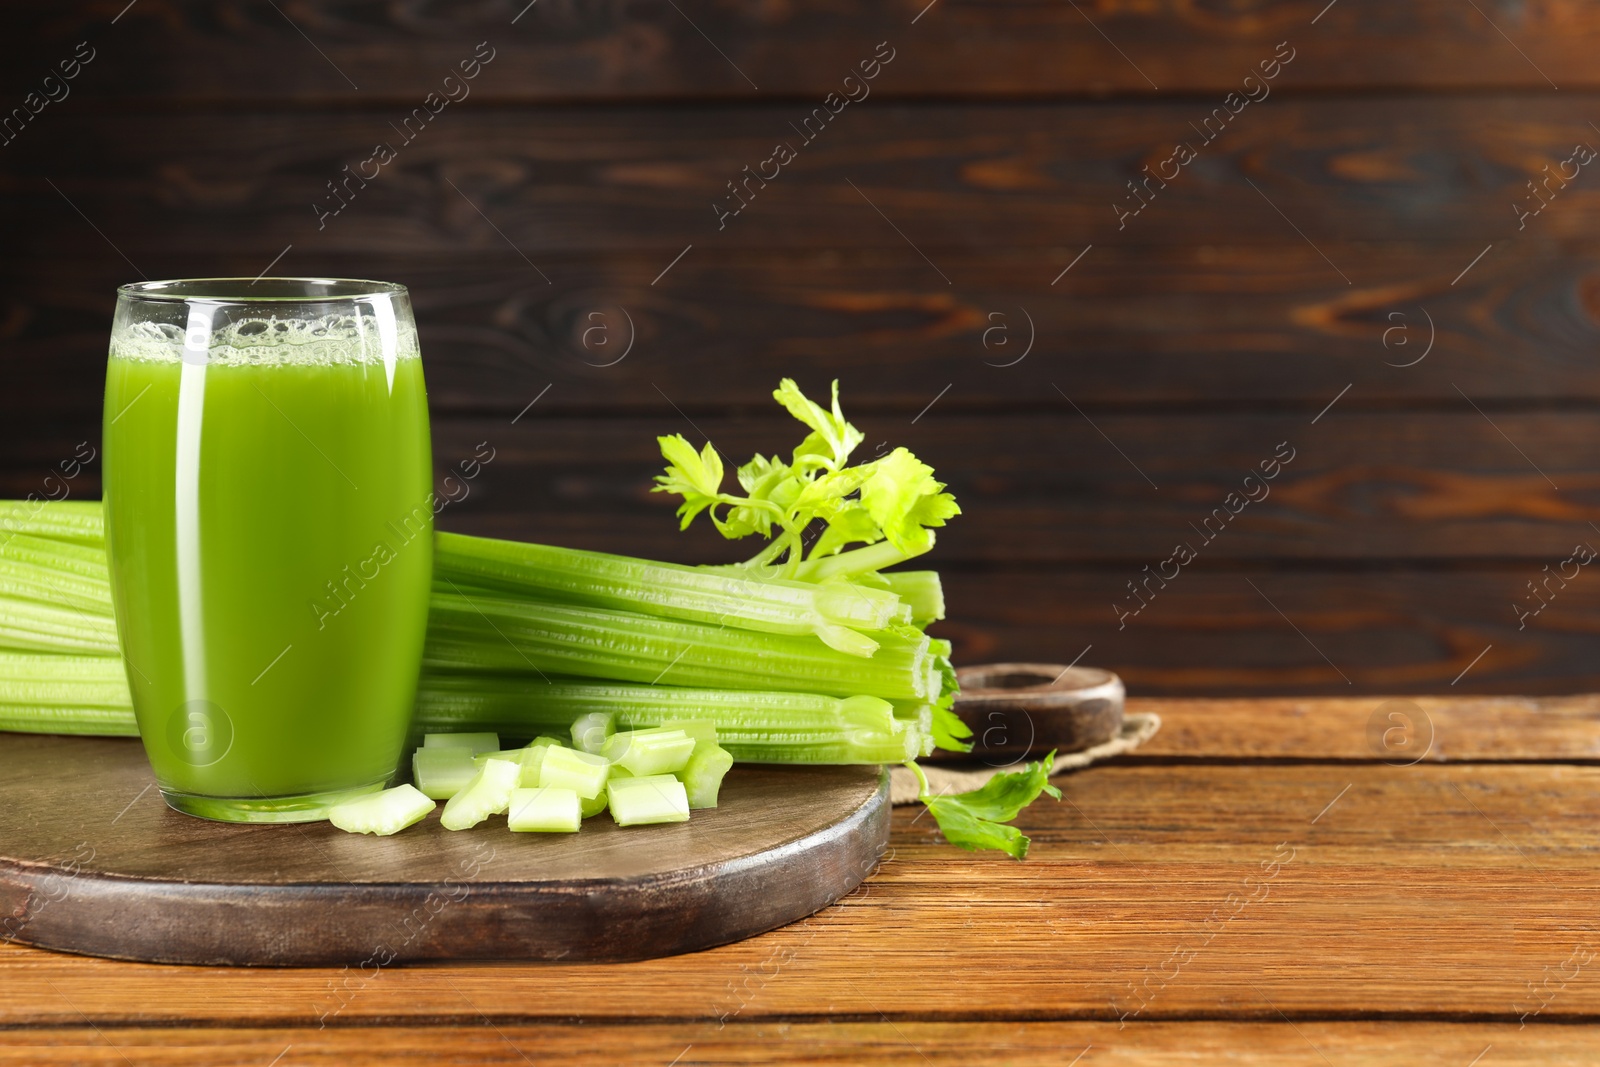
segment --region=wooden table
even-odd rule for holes
[[[1204,1063],[1474,1065],[1596,1063],[1600,1048],[1600,697],[1424,699],[1378,712],[1379,698],[1129,702],[1164,716],[1164,729],[1140,754],[1060,779],[1063,801],[1038,805],[1021,820],[1035,844],[1024,864],[946,848],[919,809],[897,810],[891,852],[877,874],[844,901],[793,927],[705,953],[630,965],[491,965],[392,967],[378,971],[209,969],[125,964],[0,946],[0,1063],[345,1064],[354,1062],[668,1064],[759,1062]]]

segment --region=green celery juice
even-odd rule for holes
[[[425,630],[432,559],[431,455],[423,372],[412,332],[386,338],[386,359],[359,333],[341,341],[337,329],[275,326],[268,319],[245,325],[198,360],[186,362],[179,347],[114,338],[107,373],[105,420],[106,512],[117,621],[140,732],[160,786],[173,806],[193,813],[247,821],[304,818],[304,803],[285,803],[276,815],[272,798],[304,798],[343,790],[381,787],[393,777],[408,733]],[[243,798],[245,814],[210,811],[204,798]]]

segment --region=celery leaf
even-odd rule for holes
[[[1015,827],[1003,825],[1013,819],[1042,793],[1060,800],[1060,790],[1048,783],[1048,775],[1056,754],[1052,751],[1043,760],[1027,763],[1018,771],[997,774],[981,787],[965,793],[937,796],[929,795],[926,778],[917,764],[909,763],[921,783],[920,799],[934,816],[948,843],[969,850],[996,849],[1020,860],[1026,856],[1030,840]]]

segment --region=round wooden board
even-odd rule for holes
[[[632,960],[697,950],[747,937],[805,917],[841,898],[871,873],[887,846],[889,815],[887,774],[879,767],[737,767],[726,777],[717,809],[696,811],[688,823],[620,829],[602,814],[571,835],[511,833],[501,817],[465,833],[442,830],[435,815],[387,839],[345,833],[326,823],[251,826],[210,822],[171,811],[160,798],[137,740],[0,734],[0,938],[61,951],[153,962],[248,965],[383,965],[390,962],[445,959]]]

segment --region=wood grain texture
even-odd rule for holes
[[[862,1021],[701,1024],[673,1022],[618,1026],[584,1021],[572,1024],[289,1028],[162,1028],[69,1027],[9,1032],[0,1048],[0,1064],[149,1064],[176,1067],[260,1067],[278,1055],[295,1067],[342,1067],[354,1059],[397,1064],[589,1064],[648,1065],[763,1064],[854,1065],[909,1059],[936,1064],[998,1063],[1020,1067],[1060,1067],[1082,1053],[1081,1063],[1135,1063],[1157,1067],[1190,1067],[1197,1063],[1310,1067],[1351,1063],[1406,1067],[1421,1063],[1464,1065],[1490,1047],[1494,1063],[1515,1067],[1589,1067],[1600,1048],[1600,1027],[1590,1024],[1520,1026],[1510,1023],[1300,1021],[1143,1023]]]
[[[123,959],[229,965],[349,965],[365,971],[396,962],[445,959],[634,959],[690,951],[750,936],[810,915],[861,884],[885,850],[888,830],[888,780],[878,767],[738,769],[725,780],[718,804],[685,823],[637,831],[597,817],[576,835],[513,834],[498,820],[470,833],[452,833],[431,817],[403,834],[377,839],[345,833],[326,823],[269,827],[220,824],[172,812],[153,788],[143,749],[135,740],[6,735],[0,754],[0,905],[4,936],[35,946]]]
[[[1538,205],[1527,184],[1598,136],[1587,124],[1600,96],[1579,93],[1461,98],[1384,97],[1269,100],[1240,112],[1210,144],[1194,128],[1220,104],[1188,100],[1145,103],[910,104],[868,101],[839,115],[808,143],[792,127],[808,114],[805,105],[751,104],[724,108],[472,109],[441,113],[407,143],[394,127],[403,113],[245,111],[224,120],[130,109],[111,120],[79,112],[41,115],[33,142],[10,145],[0,183],[11,209],[0,220],[0,236],[23,257],[106,252],[86,216],[135,264],[183,263],[186,277],[204,272],[224,231],[232,255],[258,257],[257,273],[292,242],[284,270],[312,271],[319,255],[519,250],[533,265],[562,252],[651,251],[660,258],[637,280],[646,286],[689,243],[738,250],[870,248],[895,250],[913,267],[926,254],[921,287],[933,293],[982,283],[981,276],[953,275],[941,263],[948,250],[1003,246],[1049,252],[1059,266],[1039,272],[1041,288],[1087,244],[1139,246],[1210,243],[1288,245],[1298,229],[1323,252],[1327,296],[1377,282],[1386,270],[1370,242],[1486,243],[1591,238],[1600,219],[1600,183],[1579,175],[1543,195],[1553,201],[1520,230],[1515,204]],[[723,220],[712,205],[731,196],[727,185],[771,156],[781,140],[798,155],[763,187],[752,178],[739,215]],[[1172,155],[1185,138],[1199,155],[1165,184],[1135,196],[1127,184]],[[327,186],[369,157],[379,142],[391,142],[397,157],[335,198]],[[1447,283],[1471,261],[1450,258],[1427,274]]]
[[[1489,419],[1458,397],[1454,410],[1394,414],[1336,408],[1314,425],[1315,409],[1274,415],[1250,412],[1133,414],[1077,408],[1045,385],[1037,409],[999,418],[977,415],[864,415],[854,419],[866,435],[863,457],[903,444],[933,466],[965,509],[942,530],[930,566],[1114,563],[1115,587],[1137,607],[1123,585],[1188,543],[1201,569],[1217,561],[1394,560],[1538,560],[1524,579],[1542,581],[1545,562],[1555,570],[1580,542],[1597,540],[1600,422],[1581,411],[1501,411]],[[799,442],[798,425],[765,396],[747,417],[689,415],[664,395],[649,418],[548,417],[535,405],[513,423],[540,391],[506,388],[504,416],[433,420],[433,447],[441,495],[458,498],[440,512],[439,528],[689,562],[726,562],[756,552],[758,543],[730,544],[703,523],[681,534],[673,514],[677,499],[650,490],[663,465],[656,436],[681,432],[699,446],[709,437],[732,468],[756,453],[786,452]],[[19,422],[16,442],[0,469],[0,495],[37,493],[44,478],[85,439],[98,445],[93,424],[54,439]],[[78,496],[98,496],[96,463],[72,484]],[[490,455],[473,479],[462,480],[461,463]],[[1584,570],[1567,567],[1572,595],[1582,594]],[[820,395],[827,384],[809,377],[804,384]],[[1263,462],[1276,478],[1261,481]]]
[[[1065,1019],[1147,1021],[1195,1016],[1256,1021],[1359,1015],[1457,1017],[1511,1023],[1533,1008],[1527,987],[1561,968],[1570,980],[1552,984],[1534,1021],[1574,1021],[1600,1013],[1600,992],[1586,963],[1566,964],[1576,947],[1593,949],[1594,821],[1600,814],[1600,768],[1563,765],[1234,765],[1102,766],[1060,779],[1064,800],[1031,808],[1019,823],[1035,840],[1026,863],[968,854],[938,844],[937,830],[910,808],[896,810],[891,853],[877,875],[836,906],[764,937],[690,956],[631,964],[389,967],[372,974],[323,968],[276,971],[167,967],[68,957],[12,946],[0,950],[8,996],[0,1006],[3,1025],[117,1025],[183,1017],[193,1024],[313,1026],[322,1015],[342,1023],[458,1022],[463,1025],[606,1019],[753,1022],[806,1019],[1028,1021]]]
[[[1229,91],[1287,38],[1300,49],[1286,83],[1316,90],[1371,87],[1549,89],[1546,75],[1565,90],[1597,84],[1590,54],[1600,43],[1600,21],[1589,6],[1570,0],[1472,6],[1433,0],[1396,6],[1379,0],[1345,0],[1323,14],[1318,0],[1202,6],[1174,1],[1069,6],[1034,0],[943,0],[924,14],[925,0],[776,5],[747,1],[685,6],[687,16],[660,2],[533,6],[512,0],[466,5],[374,6],[340,0],[294,0],[277,13],[265,3],[142,3],[111,25],[121,6],[112,0],[68,11],[18,9],[15,58],[31,61],[0,84],[21,90],[30,67],[48,71],[51,57],[88,36],[102,50],[80,90],[85,96],[190,102],[284,101],[341,103],[357,96],[406,99],[424,92],[482,39],[491,40],[499,54],[476,90],[489,100],[686,96],[726,98],[828,92],[883,38],[901,50],[880,91],[900,95],[947,95],[955,83],[963,94],[984,96]],[[140,62],[139,56],[181,56],[184,62]]]
[[[1524,696],[1488,697],[1426,696],[1251,700],[1243,699],[1131,699],[1128,713],[1154,712],[1162,716],[1162,729],[1132,758],[1352,760],[1404,765],[1417,762],[1582,761],[1600,760],[1600,696],[1588,694],[1537,698]]]
[[[1134,696],[1402,693],[1561,693],[1600,689],[1593,650],[1600,639],[1600,584],[1581,576],[1520,630],[1516,607],[1531,604],[1525,583],[1542,577],[1541,564],[1473,569],[1258,569],[1250,566],[1183,573],[1120,630],[1117,611],[1136,606],[1125,584],[1142,574],[1138,567],[1089,571],[991,571],[944,575],[950,618],[935,629],[955,642],[957,663],[1010,657],[1070,662],[1075,656],[1119,673]]]
[[[997,419],[979,416],[861,417],[865,452],[904,444],[933,466],[965,509],[941,532],[934,564],[1135,561],[1130,578],[1170,556],[1181,541],[1206,560],[1542,558],[1554,565],[1571,555],[1576,543],[1596,536],[1594,455],[1600,447],[1600,425],[1588,413],[1500,412],[1491,421],[1460,400],[1455,411],[1410,413],[1405,417],[1336,409],[1313,426],[1316,412],[1145,415],[1078,409],[1048,387],[1040,392],[1041,411]],[[657,554],[725,562],[730,548],[713,535],[689,542],[668,518],[674,501],[648,490],[660,462],[655,435],[680,432],[700,443],[708,436],[731,462],[792,446],[792,421],[767,407],[751,419],[688,418],[668,402],[652,418],[639,420],[487,419],[436,424],[435,455],[469,457],[480,440],[499,451],[445,526],[463,530],[614,549],[620,539],[651,538]],[[1277,478],[1261,483],[1261,463]],[[530,515],[529,500],[548,510]],[[1263,498],[1246,505],[1245,491]]]
[[[943,288],[921,260],[895,249],[735,252],[698,244],[656,285],[650,284],[672,256],[647,253],[564,254],[542,261],[549,284],[510,249],[434,254],[286,255],[280,268],[339,276],[392,278],[410,285],[423,340],[433,410],[442,414],[517,409],[550,383],[539,412],[658,411],[663,393],[696,412],[760,406],[780,375],[845,382],[851,412],[894,411],[913,416],[947,383],[938,411],[998,412],[1042,402],[1054,380],[1081,405],[1256,408],[1292,405],[1315,413],[1348,383],[1350,406],[1400,402],[1464,407],[1459,390],[1481,404],[1508,400],[1568,404],[1600,402],[1600,369],[1590,355],[1600,343],[1600,245],[1582,240],[1502,242],[1455,285],[1449,284],[1484,243],[1362,244],[1356,258],[1374,266],[1354,289],[1343,285],[1314,250],[1288,229],[1276,244],[1149,247],[1098,245],[1053,287],[1050,283],[1085,246],[1038,249],[969,248],[940,260],[957,285]],[[0,411],[96,419],[114,288],[134,276],[120,258],[88,259],[76,238],[48,251],[0,290],[0,366],[14,387],[0,396]],[[205,270],[253,277],[272,255],[206,255]],[[136,261],[154,277],[194,271],[194,260],[160,251]],[[50,227],[68,225],[52,207]]]

